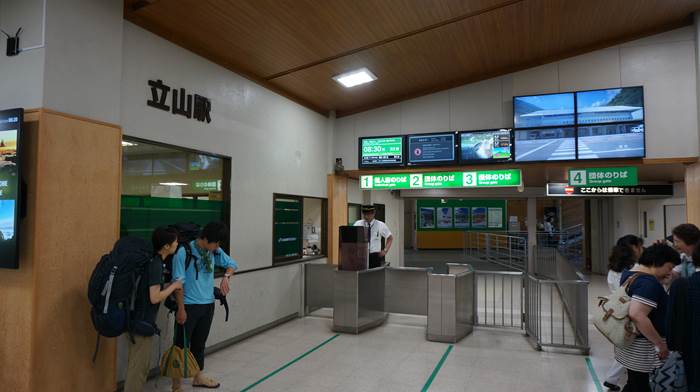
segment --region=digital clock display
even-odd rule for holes
[[[404,161],[403,152],[403,137],[399,136],[397,137],[388,137],[366,138],[360,139],[360,167],[370,167],[393,166],[402,165]]]

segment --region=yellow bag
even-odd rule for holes
[[[165,352],[162,357],[160,363],[160,370],[161,376],[178,379],[195,377],[200,371],[199,365],[193,355],[190,351],[184,326],[182,328],[184,339],[184,348],[178,347],[175,343],[175,337],[172,347]]]

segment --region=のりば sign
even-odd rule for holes
[[[572,186],[633,186],[638,184],[637,167],[613,167],[611,168],[596,168],[574,169],[569,169],[569,180],[568,184]]]
[[[360,177],[360,185],[361,189],[436,189],[459,188],[482,187],[516,187],[522,185],[522,173],[520,169],[511,169],[507,170],[480,171],[458,172],[445,172],[411,173],[367,175]]]

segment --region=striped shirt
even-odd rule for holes
[[[663,287],[653,275],[641,273],[628,289],[628,293],[632,298],[632,300],[646,305],[652,308],[648,316],[657,332],[663,337],[665,337],[666,331],[666,312],[668,297]],[[646,337],[639,335],[630,346],[622,348],[615,346],[615,354],[616,360],[626,368],[635,371],[645,373],[650,373],[655,369],[661,366],[662,363],[658,357],[655,346]],[[621,277],[620,284],[624,284],[626,280],[636,273],[633,271],[624,271]]]

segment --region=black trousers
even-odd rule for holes
[[[385,257],[380,256],[379,252],[375,253],[370,253],[369,256],[369,263],[368,268],[370,269],[380,267],[383,263],[384,265]]]
[[[651,392],[650,382],[649,381],[650,377],[650,373],[644,373],[633,371],[627,368],[628,379],[626,384],[622,391],[625,392]]]
[[[185,310],[187,314],[187,319],[184,325],[186,335],[191,351],[198,363],[200,370],[204,370],[204,352],[214,315],[215,303],[209,304],[201,304],[185,305]],[[180,347],[184,347],[184,339],[181,325],[176,324],[175,332],[177,338],[176,345]]]

